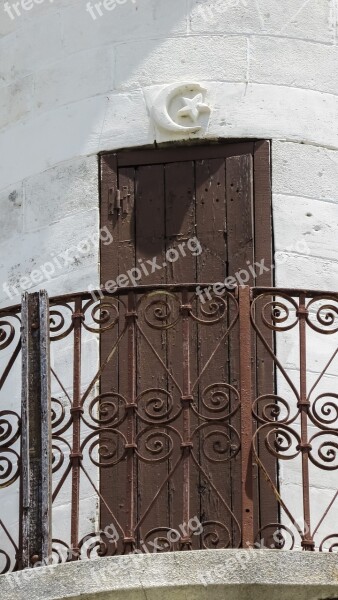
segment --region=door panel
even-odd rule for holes
[[[166,461],[149,463],[128,457],[113,468],[102,470],[100,485],[103,501],[101,507],[101,529],[112,522],[112,512],[124,526],[124,535],[131,538],[130,505],[135,503],[134,527],[135,543],[118,545],[118,553],[126,552],[134,544],[144,550],[150,539],[160,535],[161,528],[178,529],[185,519],[197,516],[205,525],[205,535],[178,540],[177,547],[213,547],[216,532],[223,546],[238,546],[242,542],[238,521],[241,492],[240,460],[238,455],[222,463],[212,460],[205,448],[211,439],[208,424],[229,401],[229,411],[235,413],[228,422],[230,434],[223,432],[230,449],[235,445],[235,430],[240,430],[237,390],[239,383],[239,355],[238,336],[227,336],[227,329],[234,316],[234,309],[230,307],[226,319],[206,328],[204,321],[210,319],[213,303],[202,303],[194,296],[186,299],[196,317],[181,327],[164,328],[160,331],[148,327],[147,312],[139,309],[134,341],[136,354],[134,390],[131,387],[132,373],[120,357],[130,355],[130,337],[123,338],[114,365],[102,376],[101,393],[117,393],[124,397],[136,396],[140,418],[134,434],[140,439],[149,410],[169,415],[172,405],[182,410],[174,424],[181,436],[187,427],[197,432],[194,438],[195,461],[189,459],[189,451],[176,446]],[[257,252],[271,265],[271,194],[268,157],[270,144],[262,142],[220,146],[125,152],[101,157],[101,227],[107,226],[115,239],[112,245],[101,245],[101,286],[138,267],[137,285],[152,285],[218,282],[255,262]],[[255,513],[256,532],[267,522],[276,520],[276,506],[272,503],[264,514]],[[272,365],[266,364],[259,393],[273,391]],[[169,315],[176,311],[175,300],[169,292],[159,298]],[[102,334],[101,357],[106,358],[113,341],[112,335]],[[259,351],[260,371],[268,357],[264,356],[264,347],[253,342],[253,362]],[[188,250],[188,239],[197,237],[202,249],[201,255]],[[246,285],[262,284],[249,272]],[[186,357],[187,331],[189,331],[189,366],[185,365]],[[115,200],[118,189],[123,200],[120,210]],[[122,433],[129,435],[128,422],[119,426]],[[271,271],[263,284],[272,285]],[[275,464],[270,460],[271,474],[275,475]],[[169,441],[164,437],[164,449],[169,450]],[[256,479],[255,495],[262,483]],[[256,203],[256,195],[261,191],[264,195]],[[200,414],[207,416],[203,427]],[[261,238],[260,225],[266,229]],[[182,400],[187,394],[192,400]]]

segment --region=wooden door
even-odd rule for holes
[[[204,322],[212,319],[213,303],[209,296],[178,291],[180,306],[177,326],[169,327],[169,313],[175,314],[175,292],[169,286],[181,284],[197,285],[220,282],[237,274],[236,284],[272,286],[272,271],[263,268],[272,265],[271,206],[269,141],[124,152],[101,156],[101,228],[108,228],[114,240],[112,244],[101,243],[101,287],[136,286],[139,295],[121,302],[135,317],[135,326],[120,340],[116,357],[102,375],[101,392],[103,398],[116,393],[118,411],[122,411],[121,403],[134,396],[134,409],[140,419],[119,425],[121,432],[127,439],[132,433],[135,447],[124,452],[122,461],[101,471],[101,528],[115,522],[120,524],[119,540],[114,551],[121,553],[138,549],[149,552],[158,545],[166,549],[213,547],[238,547],[241,543],[240,510],[241,471],[235,431],[240,431],[239,412],[232,408],[238,401],[235,391],[239,389],[239,353],[238,332],[227,333],[235,309],[227,299],[227,316],[206,327]],[[254,358],[259,376],[254,383],[259,395],[273,390],[273,371],[262,345],[254,344]],[[272,500],[255,509],[255,530],[276,519],[276,506]],[[190,461],[184,441],[169,448],[172,436],[181,438],[188,418],[190,430],[196,431],[193,456]],[[119,330],[101,336],[101,361],[105,360],[121,332],[122,323]],[[222,410],[228,401],[229,435],[222,429],[223,441],[214,439]],[[148,441],[144,449],[154,451],[149,462],[142,455],[142,439],[151,428],[150,423],[158,436],[153,449]],[[157,317],[167,319],[162,328],[148,326],[149,307],[157,303]],[[187,530],[187,516],[203,524],[203,536]],[[265,481],[255,480],[255,494],[264,493]],[[186,304],[198,318],[184,319]],[[161,429],[155,420],[162,415],[168,422]],[[156,451],[161,447],[166,459],[156,461]],[[229,453],[225,460],[219,460],[224,443]],[[185,370],[185,348],[189,356],[189,375]],[[201,424],[201,413],[207,421]],[[270,459],[270,472],[275,471]],[[176,406],[178,417],[173,419]],[[156,296],[155,289],[163,290]]]

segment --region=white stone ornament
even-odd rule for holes
[[[159,93],[154,102],[152,109],[152,116],[157,126],[163,129],[174,132],[187,132],[193,133],[201,129],[202,125],[197,122],[201,114],[212,111],[210,107],[204,100],[206,89],[201,87],[198,83],[181,83],[167,86]],[[180,99],[183,106],[171,116],[169,109],[175,99]],[[190,119],[194,125],[183,125],[174,120],[182,117]],[[187,95],[195,93],[192,98]]]
[[[193,99],[183,97],[184,103],[185,101],[185,106],[179,110],[177,114],[180,116],[189,116],[195,124],[196,123],[201,113],[210,112],[210,108],[207,104],[203,102],[203,96],[200,92]]]

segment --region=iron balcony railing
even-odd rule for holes
[[[26,294],[21,305],[0,311],[0,574],[48,563],[135,552],[153,552],[207,548],[250,547],[331,551],[338,549],[337,513],[338,499],[338,402],[337,385],[338,293],[301,290],[242,288],[213,293],[207,284],[154,286],[76,294],[48,299],[46,293]]]

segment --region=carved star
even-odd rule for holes
[[[203,95],[200,93],[193,98],[187,98],[183,97],[182,99],[186,105],[178,111],[177,116],[185,117],[188,116],[191,118],[194,123],[196,123],[201,113],[210,112],[210,108],[203,100]]]

